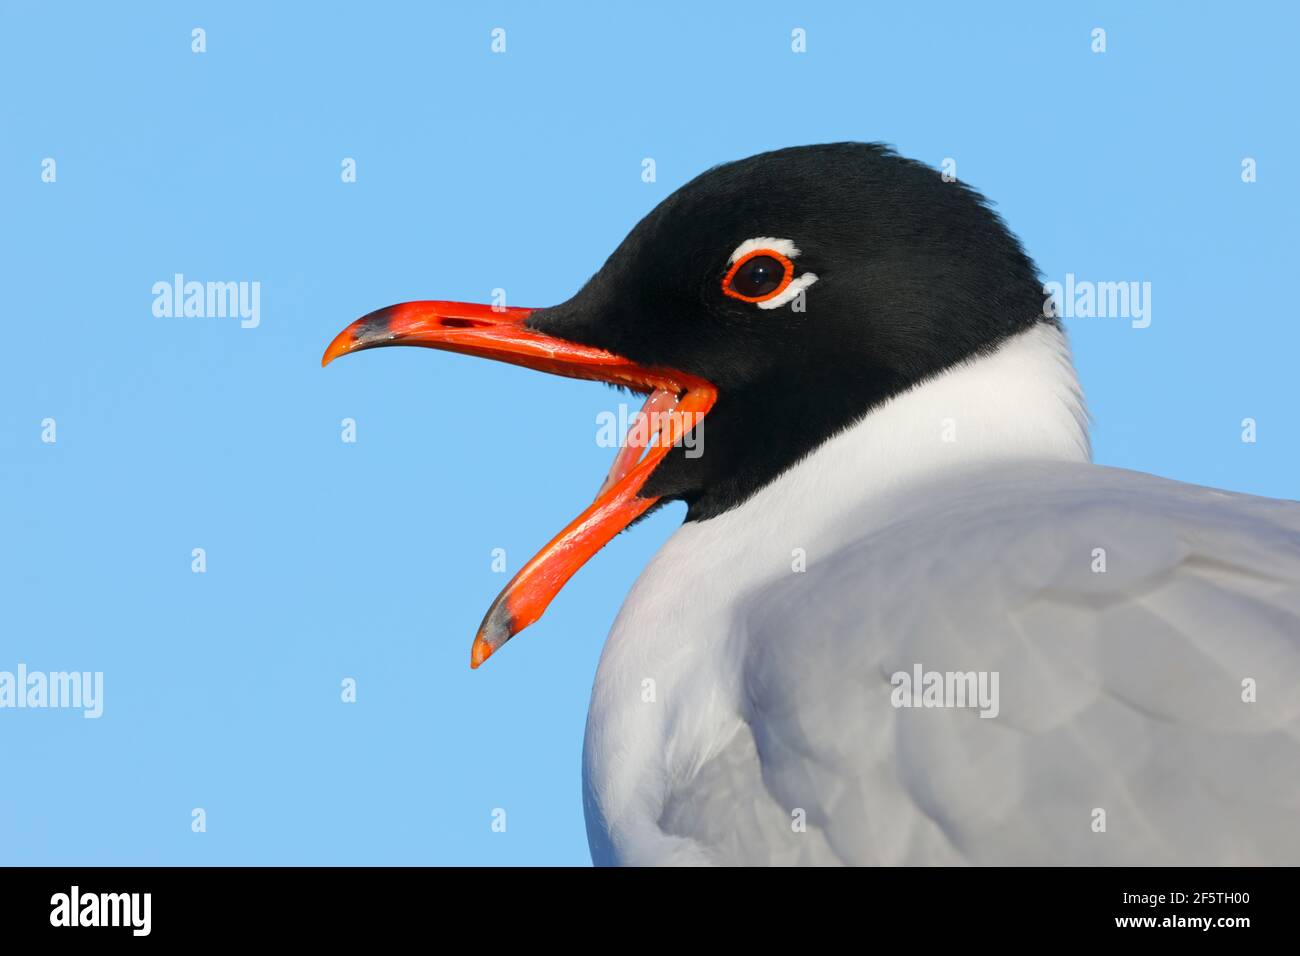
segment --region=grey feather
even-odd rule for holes
[[[680,781],[670,793],[659,825],[669,834],[694,839],[722,863],[1218,864],[1300,862],[1300,505],[1201,488],[1136,473],[1082,464],[1021,463],[969,473],[918,495],[924,504],[740,603],[731,636],[743,660],[743,712],[735,735],[692,779]],[[969,708],[899,708],[891,703],[891,674],[925,670],[998,672],[1001,708],[992,720]],[[1257,700],[1243,701],[1243,681],[1257,684]],[[1105,811],[1105,832],[1094,829],[1098,809]]]

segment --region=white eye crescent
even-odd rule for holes
[[[728,259],[729,268],[723,280],[723,293],[731,297],[750,303],[761,309],[773,309],[786,305],[817,281],[818,277],[809,271],[797,276],[793,276],[793,261],[801,254],[799,249],[791,239],[772,237],[753,237],[739,244]],[[775,283],[771,291],[761,291],[750,282],[747,290],[744,275],[738,276],[738,270],[746,268],[749,263],[755,263],[759,270],[769,267],[771,271],[784,266],[784,274],[779,280],[773,279],[768,284]]]

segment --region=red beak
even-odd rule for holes
[[[668,451],[708,413],[716,399],[716,389],[708,381],[676,370],[643,366],[607,351],[562,340],[524,327],[524,320],[535,310],[441,301],[415,301],[383,308],[359,319],[333,339],[322,358],[322,366],[343,354],[372,348],[397,345],[423,346],[493,359],[570,377],[597,380],[649,394],[643,413],[653,414],[648,427],[632,428],[640,437],[628,437],[594,502],[523,566],[491,605],[480,626],[471,650],[471,667],[476,668],[517,632],[536,621],[566,582],[597,551],[658,500],[639,496],[643,484]]]

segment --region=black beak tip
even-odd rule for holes
[[[347,327],[332,340],[322,357],[321,362],[323,368],[335,359],[344,354],[380,345],[392,337],[391,324],[392,307],[387,307],[368,314]]]

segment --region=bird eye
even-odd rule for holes
[[[794,266],[790,258],[775,249],[758,248],[751,251],[736,260],[723,278],[722,289],[725,295],[751,303],[763,302],[775,297],[785,290],[793,278]]]

